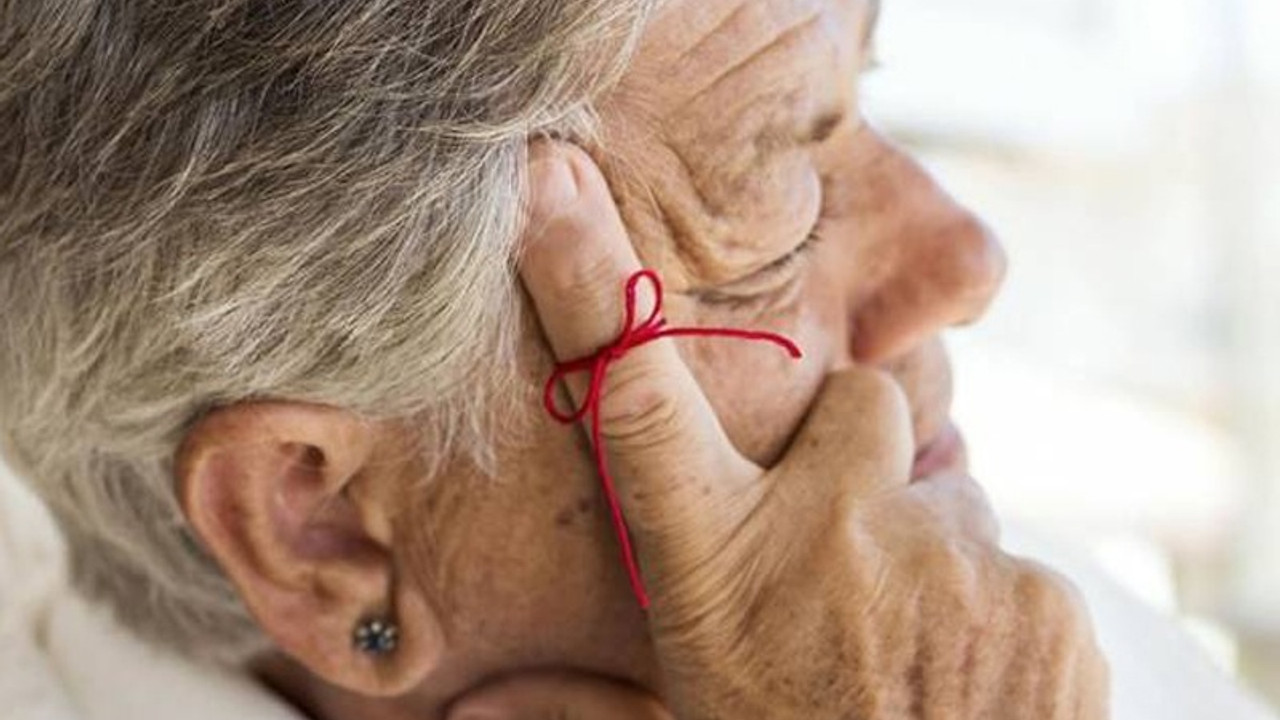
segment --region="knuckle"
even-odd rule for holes
[[[1090,626],[1086,603],[1082,594],[1069,579],[1044,565],[1025,559],[1018,559],[1016,587],[1017,599],[1029,618],[1047,628],[1059,628],[1062,635],[1075,636],[1087,632]]]
[[[986,492],[978,482],[965,475],[949,475],[916,483],[910,487],[911,492],[915,493],[941,526],[963,537],[984,544],[995,544],[999,537],[999,523],[993,506]]]
[[[932,577],[940,598],[944,600],[951,606],[951,610],[961,615],[973,610],[980,605],[982,593],[982,568],[985,562],[985,552],[966,540],[953,537],[937,536],[929,545],[920,564]]]
[[[975,517],[994,516],[994,511],[989,498],[984,488],[975,480],[967,475],[959,474],[953,474],[931,482],[945,495],[954,512],[965,517]]]
[[[677,438],[688,423],[682,403],[676,394],[673,383],[661,370],[638,357],[619,363],[611,370],[601,410],[602,433],[608,441],[629,447],[662,445]]]
[[[1065,576],[1031,561],[1022,560],[1018,582],[1018,599],[1026,602],[1022,614],[1024,624],[1021,634],[1026,648],[1044,659],[1041,671],[1053,675],[1058,683],[1073,683],[1088,692],[1096,693],[1098,688],[1107,688],[1109,671],[1107,661],[1098,642],[1087,605],[1082,594]]]
[[[991,543],[998,541],[999,527],[997,517],[989,496],[983,487],[975,480],[967,476],[955,479],[955,488],[964,518],[964,529],[969,535]]]

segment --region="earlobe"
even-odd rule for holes
[[[418,590],[396,567],[390,517],[401,469],[383,461],[381,448],[388,444],[389,428],[344,411],[315,404],[241,403],[213,411],[194,426],[187,435],[174,464],[182,507],[196,534],[236,586],[246,606],[279,648],[328,682],[365,695],[395,695],[413,688],[434,668],[442,650],[443,636],[439,619]],[[380,644],[378,653],[356,636],[374,620],[396,627],[394,650]]]

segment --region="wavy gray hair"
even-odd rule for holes
[[[201,658],[235,662],[263,640],[228,582],[191,536],[175,498],[172,457],[189,424],[211,408],[249,398],[288,398],[349,408],[373,417],[430,417],[439,452],[486,453],[486,397],[509,380],[516,299],[513,267],[527,139],[538,134],[581,135],[592,130],[591,102],[622,70],[655,0],[367,0],[362,2],[207,0],[179,3],[115,0],[22,0],[0,4],[0,415],[0,443],[10,464],[48,503],[66,534],[76,583],[142,635]]]

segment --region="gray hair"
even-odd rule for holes
[[[437,451],[485,455],[488,398],[510,380],[517,301],[512,262],[521,221],[525,151],[530,136],[590,133],[592,102],[622,70],[655,0],[368,0],[360,2],[210,0],[176,3],[117,0],[22,0],[0,4],[0,445],[10,464],[49,505],[67,536],[73,575],[80,589],[114,607],[119,618],[143,636],[201,658],[236,662],[264,642],[229,583],[191,535],[175,497],[171,461],[190,424],[213,407],[253,398],[285,398],[344,407],[374,417],[430,417]]]

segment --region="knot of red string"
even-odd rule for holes
[[[630,276],[625,287],[625,321],[623,330],[616,340],[590,355],[558,364],[544,387],[544,405],[548,413],[561,423],[572,424],[585,418],[589,419],[594,458],[620,547],[623,562],[633,591],[641,607],[648,609],[649,601],[616,489],[610,474],[602,441],[600,408],[607,371],[612,363],[623,358],[630,350],[665,337],[721,337],[770,342],[784,348],[794,360],[803,357],[800,348],[789,339],[776,333],[712,327],[670,327],[662,316],[663,288],[659,276],[653,270],[641,270]],[[566,376],[579,372],[591,372],[588,391],[580,406],[568,412],[562,411],[556,403],[555,389]],[[637,324],[637,296],[640,283],[645,281],[652,285],[655,297],[653,309],[645,319]]]

